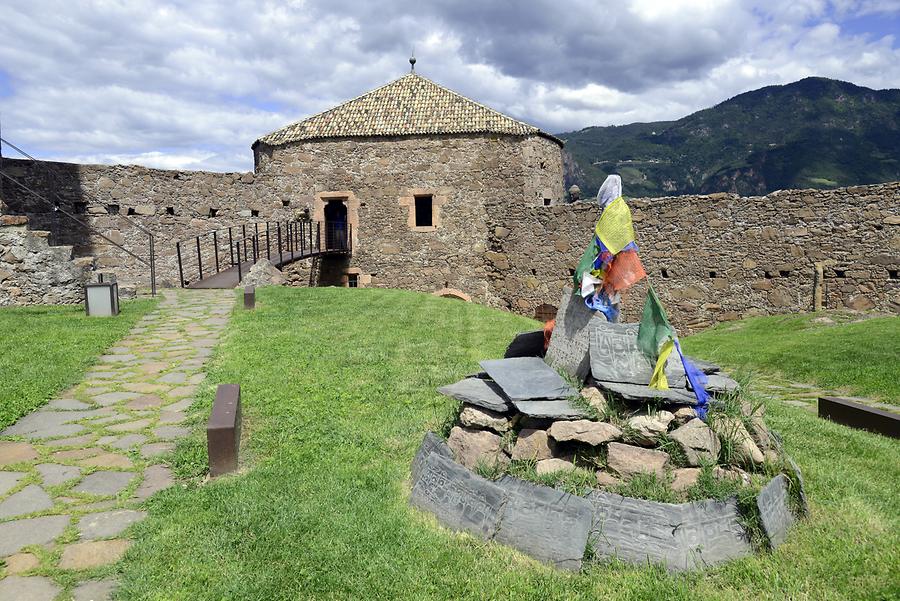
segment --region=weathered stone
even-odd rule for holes
[[[127,469],[134,467],[132,461],[125,456],[113,453],[104,453],[99,455],[81,460],[79,464],[86,467],[116,468]]]
[[[543,475],[558,472],[567,472],[572,471],[576,468],[573,462],[557,458],[551,458],[538,461],[535,466],[537,475]]]
[[[602,390],[626,401],[631,401],[647,403],[660,401],[677,404],[697,404],[697,400],[694,394],[684,389],[678,389],[674,388],[664,389],[651,388],[645,385],[625,383],[598,381],[597,386]]]
[[[590,406],[594,409],[601,418],[605,416],[608,410],[608,403],[606,397],[598,388],[592,386],[583,388],[580,392],[582,398],[586,400]]]
[[[254,286],[258,288],[268,286],[279,286],[284,285],[286,281],[282,272],[273,264],[265,258],[261,258],[256,264],[254,264],[241,282],[242,286]]]
[[[693,486],[697,483],[702,472],[701,468],[682,468],[673,471],[674,479],[670,487],[677,492],[681,492]]]
[[[707,361],[693,357],[685,356],[685,360],[686,359],[696,367],[706,374],[712,374],[721,371],[721,368],[717,364]]]
[[[142,444],[146,441],[146,436],[139,434],[128,434],[109,444],[111,447],[124,450]],[[111,467],[123,467],[121,466],[108,466]]]
[[[153,409],[162,406],[165,402],[163,399],[156,395],[149,395],[149,394],[140,397],[129,402],[125,405],[128,409],[139,410]]]
[[[114,590],[115,591],[117,584],[115,580],[103,580],[101,581],[90,581],[84,582],[75,587],[72,592],[72,601],[111,601]]]
[[[673,413],[666,411],[660,411],[653,413],[636,415],[629,418],[626,422],[629,429],[628,436],[628,441],[644,446],[654,446],[658,441],[660,437],[668,431],[668,426],[675,418]]]
[[[514,401],[513,403],[516,409],[524,415],[533,418],[541,419],[564,420],[587,418],[588,416],[587,412],[580,408],[574,406],[567,400],[533,400],[529,401]]]
[[[703,421],[698,418],[690,421],[671,432],[669,436],[681,445],[687,457],[688,464],[695,467],[701,465],[701,462],[706,461],[714,463],[718,458],[721,446],[718,437]]]
[[[47,404],[47,408],[55,410],[65,411],[74,410],[80,410],[89,409],[90,405],[74,399],[56,399]]]
[[[102,541],[91,541],[73,544],[64,548],[59,563],[59,568],[66,570],[83,570],[102,566],[117,562],[124,554],[131,545],[131,541],[125,540],[106,540]]]
[[[612,475],[607,472],[599,471],[595,473],[598,486],[605,487],[613,487],[622,484],[621,480]]]
[[[637,337],[639,324],[613,324],[602,320],[592,322],[590,337],[590,358],[591,372],[595,380],[602,382],[639,385],[643,386],[650,382],[654,367],[637,346]],[[686,385],[686,376],[680,361],[677,357],[677,353],[672,353],[666,363],[665,372],[670,388],[684,389]]]
[[[564,288],[559,304],[554,327],[546,356],[547,363],[556,369],[560,369],[582,383],[591,372],[590,357],[590,340],[591,324],[596,321],[605,322],[605,318],[600,314],[588,310],[579,294],[573,294],[572,288]]]
[[[76,492],[84,493],[103,496],[109,496],[116,495],[127,487],[135,475],[129,472],[103,471],[99,471],[88,475],[73,489]]]
[[[500,436],[483,430],[476,430],[455,426],[450,433],[447,444],[451,450],[456,461],[470,469],[474,469],[480,465],[491,466],[507,463],[508,459],[502,451]]]
[[[797,482],[798,490],[798,494],[800,502],[800,509],[801,515],[807,515],[809,512],[808,500],[806,495],[805,486],[805,482],[799,467],[791,457],[787,457],[787,461],[792,471]]]
[[[0,441],[0,466],[9,465],[13,465],[17,463],[23,463],[37,458],[37,452],[30,444],[23,442],[8,442]]]
[[[541,357],[544,353],[544,334],[543,330],[536,330],[536,331],[520,333],[516,335],[505,351],[504,358],[523,357]]]
[[[414,483],[418,480],[425,460],[430,453],[436,453],[449,459],[453,459],[453,453],[442,438],[432,432],[427,432],[423,438],[422,442],[414,458],[411,468],[411,481]]]
[[[555,445],[549,438],[548,434],[545,430],[529,429],[523,429],[519,433],[519,434],[512,452],[512,460],[534,460],[538,461],[551,458],[553,455]]]
[[[190,430],[188,428],[180,426],[169,425],[165,426],[161,426],[153,429],[153,435],[158,438],[165,440],[173,440],[186,437],[190,434]]]
[[[119,536],[128,526],[146,518],[147,513],[143,511],[127,510],[115,510],[105,512],[86,514],[79,520],[78,527],[80,537],[85,540],[101,539]]]
[[[48,578],[41,576],[22,577],[18,576],[9,576],[0,581],[0,599],[12,601],[53,601],[61,591],[61,588]]]
[[[779,546],[786,538],[788,532],[796,520],[790,510],[788,494],[788,480],[783,474],[779,474],[768,483],[760,492],[757,498],[757,503],[763,528],[773,548]]]
[[[616,472],[622,477],[627,479],[639,473],[654,474],[660,479],[665,478],[665,470],[669,460],[669,454],[662,451],[648,449],[620,443],[613,442],[608,445],[607,461],[609,468]]]
[[[514,421],[500,413],[495,412],[482,408],[470,405],[465,405],[460,413],[459,420],[461,425],[470,428],[475,428],[488,429],[501,434],[508,431],[512,426]]]
[[[120,433],[127,432],[133,432],[145,429],[153,423],[151,419],[140,419],[138,420],[130,421],[109,426],[105,426],[107,431]]]
[[[729,469],[724,468],[720,466],[714,466],[712,469],[712,473],[713,477],[719,480],[729,480],[743,486],[749,486],[752,482],[749,474],[743,470],[737,467],[733,467]]]
[[[91,399],[95,402],[105,407],[118,403],[134,399],[140,396],[138,393],[128,392],[110,392],[95,396]]]
[[[579,393],[568,385],[558,373],[540,359],[535,357],[520,357],[516,358],[481,361],[480,365],[503,390],[507,397],[514,402],[538,399],[564,399],[574,397]]]
[[[100,410],[76,411],[60,411],[40,410],[25,416],[1,433],[5,436],[24,436],[34,439],[39,439],[74,435],[83,431],[84,427],[71,422],[97,415]]]
[[[10,496],[2,502],[0,502],[0,519],[23,515],[47,509],[53,506],[53,501],[49,496],[41,487],[32,484],[27,486],[20,491]]]
[[[705,388],[708,392],[721,395],[724,394],[729,394],[739,390],[740,387],[738,382],[731,378],[722,374],[716,373],[707,376],[707,381]]]
[[[56,464],[45,463],[37,465],[36,468],[42,478],[44,485],[49,486],[56,486],[80,476],[81,472],[79,468],[75,467]]]
[[[19,481],[25,476],[25,473],[17,472],[10,472],[0,471],[0,497],[16,486]]]
[[[145,445],[140,449],[140,453],[143,458],[150,458],[173,451],[176,446],[172,443],[163,442],[159,443],[153,443]]]
[[[433,452],[426,455],[417,472],[409,502],[414,506],[432,513],[445,525],[453,529],[465,531],[486,540],[491,539],[496,531],[505,495],[503,490],[496,485],[476,475],[438,452]]]
[[[688,570],[712,566],[734,559],[750,555],[752,551],[747,535],[741,526],[736,503],[733,499],[723,502],[712,500],[676,505],[629,498],[608,492],[592,491],[587,498],[593,508],[593,526],[590,539],[598,559],[614,558],[637,565],[660,564],[672,571]]]
[[[697,417],[697,411],[692,407],[687,406],[683,407],[679,407],[674,413],[675,421],[677,425],[682,425],[693,419]]]
[[[141,500],[147,499],[154,494],[173,485],[174,483],[170,469],[161,465],[154,465],[146,468],[144,472],[144,480],[135,492],[134,497]]]
[[[746,464],[761,464],[764,460],[764,456],[747,431],[742,421],[736,418],[726,417],[719,417],[714,423],[715,427],[715,431],[720,437],[731,441],[736,455],[735,459],[739,462]]]
[[[187,379],[188,375],[183,372],[170,372],[160,377],[157,381],[160,382],[172,384],[183,384]]]
[[[20,574],[37,568],[40,564],[39,560],[33,553],[19,553],[5,558],[7,575]]]
[[[16,553],[24,547],[32,545],[47,544],[62,534],[69,521],[69,515],[54,515],[0,523],[0,557]]]
[[[534,485],[505,475],[498,483],[508,496],[502,515],[495,540],[513,547],[539,560],[561,569],[576,570],[580,569],[592,522],[592,507],[585,499],[547,487]]]
[[[609,423],[586,420],[576,420],[574,421],[558,421],[553,423],[548,431],[549,435],[557,441],[576,441],[595,446],[620,439],[623,431]]]

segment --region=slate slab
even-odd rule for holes
[[[20,491],[10,496],[0,504],[0,519],[23,515],[47,509],[53,506],[53,501],[49,496],[41,487],[32,484],[24,488]]]
[[[502,389],[494,382],[476,377],[470,377],[455,383],[438,388],[438,392],[455,399],[500,413],[508,413],[512,407]]]
[[[80,537],[85,540],[100,539],[115,537],[122,533],[127,527],[146,518],[147,513],[143,511],[129,510],[116,510],[104,512],[87,514],[80,519],[78,526]]]
[[[586,497],[593,508],[593,526],[591,530],[591,544],[598,559],[616,558],[629,563],[645,566],[648,562],[662,565],[672,571],[690,570],[715,565],[753,553],[746,533],[740,523],[736,501],[732,498],[724,502],[712,500],[682,504],[669,504],[630,498],[607,492],[593,491]]]
[[[542,357],[544,354],[544,334],[543,330],[538,330],[517,334],[508,346],[503,358],[526,357]]]
[[[704,360],[692,357],[685,355],[685,358],[695,365],[695,366],[706,374],[712,374],[721,371],[721,367],[714,363]]]
[[[147,467],[144,473],[144,480],[135,492],[134,497],[138,499],[143,500],[148,498],[157,492],[165,489],[175,484],[171,472],[167,467],[160,465],[156,465]]]
[[[47,406],[50,409],[62,411],[80,410],[89,409],[90,405],[74,399],[58,399],[50,402]]]
[[[119,449],[128,449],[134,446],[142,444],[147,440],[146,436],[139,434],[128,434],[114,442],[109,443],[109,446]]]
[[[70,422],[98,415],[99,410],[69,411],[59,411],[41,410],[22,417],[18,422],[2,431],[1,435],[24,436],[31,438],[38,439],[62,436],[70,436],[79,433],[85,429],[81,426]]]
[[[800,468],[792,458],[788,456],[787,460],[792,471],[793,471],[799,487],[798,492],[801,504],[801,511],[803,515],[807,515],[809,511],[808,501],[805,490],[805,483]]]
[[[559,399],[557,400],[546,400],[514,401],[514,405],[518,411],[527,416],[538,419],[567,420],[575,420],[590,417],[585,411],[572,405],[568,400]]]
[[[109,392],[95,396],[92,400],[97,403],[105,407],[111,405],[125,401],[128,401],[140,397],[140,394],[131,392]]]
[[[0,496],[4,495],[8,491],[15,487],[20,479],[25,476],[25,473],[17,472],[8,472],[0,471]]]
[[[54,515],[0,523],[0,557],[16,553],[24,547],[29,545],[44,544],[51,542],[61,534],[69,522],[69,515]]]
[[[599,381],[647,385],[650,381],[654,367],[637,346],[637,337],[639,324],[618,324],[597,321],[592,324],[590,335],[590,366],[593,377]],[[686,375],[677,353],[673,352],[669,357],[666,364],[665,372],[670,388],[686,388]]]
[[[0,466],[11,465],[32,460],[37,458],[37,452],[32,445],[22,442],[12,442],[0,441]]]
[[[158,438],[165,440],[173,440],[186,437],[190,434],[190,430],[186,427],[171,425],[161,426],[153,429],[153,435]]]
[[[565,399],[578,395],[578,391],[571,386],[551,367],[542,360],[534,357],[521,357],[505,359],[480,361],[480,365],[501,388],[506,395],[513,401],[518,401],[538,399]]]
[[[441,523],[453,529],[465,531],[486,540],[491,539],[496,531],[504,499],[504,492],[495,484],[476,475],[464,467],[436,452],[432,452],[426,456],[418,473],[418,479],[414,482],[410,500],[411,505],[435,515]]]
[[[110,601],[118,583],[114,580],[102,580],[100,581],[88,581],[80,584],[72,590],[72,601]]]
[[[580,569],[592,523],[592,505],[585,499],[547,487],[536,485],[505,475],[497,484],[507,495],[495,540],[513,547],[541,561],[549,563],[560,569],[573,570]]]
[[[783,474],[779,474],[768,483],[760,492],[757,498],[757,505],[764,531],[769,539],[771,546],[775,548],[785,541],[788,532],[796,520],[790,510],[788,494],[789,486],[788,479]]]
[[[23,577],[19,576],[8,576],[0,581],[0,600],[5,601],[53,601],[62,589],[48,578],[40,576]]]
[[[60,569],[79,570],[89,569],[102,566],[117,562],[131,545],[131,540],[113,540],[91,541],[74,544],[64,547],[59,564]]]
[[[86,476],[73,490],[77,492],[105,496],[111,496],[117,494],[128,486],[135,474],[128,472],[106,471],[99,471]]]
[[[560,369],[582,382],[587,378],[591,371],[590,354],[590,333],[594,323],[606,323],[606,319],[602,314],[593,312],[586,307],[580,294],[573,294],[572,288],[564,288],[549,346],[546,355],[546,362],[556,369]]]
[[[432,453],[436,453],[447,458],[452,460],[452,452],[444,439],[432,432],[427,432],[424,436],[419,448],[414,458],[411,468],[411,480],[414,484],[418,480],[426,458]]]
[[[140,449],[140,453],[143,458],[150,458],[173,451],[175,447],[174,443],[161,442],[159,443],[153,443],[145,445]]]
[[[719,394],[725,394],[733,392],[739,389],[739,383],[733,379],[723,374],[717,373],[707,375],[707,383],[705,387],[708,392]]]
[[[628,401],[644,402],[653,401],[664,401],[669,403],[678,404],[697,405],[697,400],[693,393],[683,389],[674,388],[664,389],[656,389],[643,385],[627,383],[597,381],[596,385],[602,390]]]
[[[41,475],[44,485],[49,486],[55,486],[78,477],[81,475],[80,469],[76,467],[49,463],[36,465],[37,470]]]

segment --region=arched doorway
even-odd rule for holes
[[[325,241],[326,249],[340,249],[342,250],[347,248],[347,219],[348,211],[345,199],[337,198],[328,199],[324,207],[325,235]]]

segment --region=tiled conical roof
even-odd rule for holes
[[[327,138],[443,134],[493,133],[523,136],[534,135],[544,136],[562,145],[561,141],[535,127],[509,117],[435,83],[415,73],[410,73],[392,82],[338,106],[278,130],[260,138],[258,142],[273,146],[299,141]]]

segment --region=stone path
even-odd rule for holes
[[[189,434],[185,413],[204,378],[203,368],[226,325],[234,300],[233,291],[166,290],[157,309],[145,317],[87,373],[84,381],[0,433],[0,555],[6,567],[0,567],[0,601],[30,601],[62,599],[109,599],[116,584],[112,578],[97,580],[102,567],[118,561],[131,545],[126,529],[146,516],[140,505],[153,494],[174,484],[166,461],[177,440]],[[77,577],[64,575],[71,570]]]
[[[818,398],[824,396],[833,396],[847,398],[858,403],[879,409],[895,413],[900,413],[900,406],[871,399],[852,396],[845,392],[824,390],[811,384],[785,381],[772,376],[757,378],[754,387],[761,390],[768,395],[792,406],[807,410],[813,413],[818,413]]]

